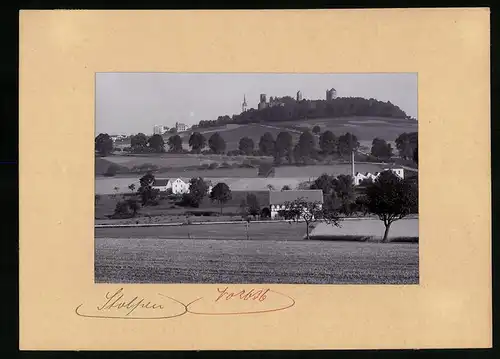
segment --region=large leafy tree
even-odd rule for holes
[[[321,150],[326,154],[332,154],[336,152],[337,150],[337,139],[336,137],[331,131],[327,130],[320,135],[319,144]]]
[[[315,139],[311,132],[305,131],[300,135],[299,140],[294,149],[294,157],[297,162],[303,162],[305,159],[310,157],[315,149]]]
[[[178,135],[173,135],[168,138],[169,151],[174,153],[178,153],[182,151],[182,138]]]
[[[159,190],[152,187],[155,180],[154,175],[150,172],[149,172],[140,178],[140,186],[138,190],[138,193],[141,199],[142,206],[146,206],[154,203],[159,194]]]
[[[196,153],[200,153],[202,149],[206,146],[206,139],[201,133],[197,132],[193,132],[189,139],[189,146],[191,147],[192,151]]]
[[[147,136],[143,133],[139,133],[137,134],[132,136],[131,139],[131,147],[133,152],[143,152],[147,146],[148,140]]]
[[[254,142],[251,138],[247,137],[244,137],[240,139],[239,144],[239,150],[243,152],[245,155],[249,155],[253,152],[254,148]]]
[[[360,145],[360,144],[356,136],[350,133],[345,133],[347,134],[341,135],[338,139],[338,150],[341,155],[350,155],[352,151],[354,151],[358,149]]]
[[[371,155],[378,158],[387,160],[391,158],[393,154],[393,151],[391,145],[384,140],[379,138],[375,138],[372,142]]]
[[[306,239],[310,240],[310,227],[315,222],[322,221],[339,227],[339,217],[335,211],[330,208],[326,208],[322,206],[321,202],[317,201],[308,201],[303,198],[299,198],[293,201],[284,202],[285,209],[279,211],[279,215],[288,220],[298,222],[303,221],[306,225]]]
[[[276,163],[280,163],[283,157],[288,157],[289,161],[291,159],[293,142],[292,135],[288,132],[284,131],[279,133],[276,139],[275,146],[275,151],[274,155]]]
[[[322,190],[324,195],[330,194],[332,191],[334,186],[333,185],[334,177],[325,173],[324,173],[314,180],[315,181],[311,184],[310,189],[320,189]]]
[[[226,148],[226,143],[224,139],[222,138],[218,132],[215,132],[209,139],[209,146],[212,151],[213,152],[217,154],[222,154],[225,152]]]
[[[383,237],[383,242],[387,241],[391,224],[395,221],[403,218],[407,216],[411,213],[416,210],[418,203],[418,189],[416,184],[402,179],[391,171],[383,171],[372,184],[367,186],[366,191],[366,196],[365,205],[368,211],[378,216],[385,226],[385,231]]]
[[[231,200],[232,196],[231,190],[230,190],[229,186],[225,183],[222,182],[215,185],[210,193],[210,199],[219,203],[221,211],[221,215],[223,212],[223,205],[230,200]]]
[[[204,179],[200,177],[193,177],[195,178],[191,178],[190,183],[189,190],[189,194],[191,198],[191,203],[195,205],[197,208],[201,202],[208,192],[208,185]]]
[[[165,148],[164,147],[165,145],[164,140],[162,136],[158,134],[154,134],[154,135],[150,137],[148,141],[149,147],[153,149],[154,151],[155,152],[160,153],[165,152]]]
[[[275,142],[273,136],[270,132],[266,132],[261,137],[259,143],[259,149],[263,156],[272,156],[274,153]]]
[[[340,201],[341,207],[341,212],[347,215],[351,215],[351,207],[355,200],[355,190],[352,176],[348,175],[340,175],[333,179],[333,190],[336,198]]]
[[[407,133],[405,132],[398,136],[396,140],[396,147],[398,150],[400,157],[404,159],[408,159],[412,158],[414,149],[418,146],[418,133],[416,132]]]
[[[113,142],[111,138],[108,134],[104,133],[100,133],[95,139],[95,150],[102,156],[106,156],[113,151]]]

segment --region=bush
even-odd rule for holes
[[[218,168],[218,164],[215,162],[213,162],[209,164],[208,169],[214,169]]]
[[[250,159],[245,159],[240,165],[239,167],[242,168],[255,168]]]
[[[186,211],[185,213],[186,215],[195,216],[216,216],[220,213],[213,211],[205,211],[201,210],[199,211]]]
[[[231,168],[231,165],[226,162],[224,162],[218,167],[223,168]]]
[[[184,193],[181,198],[181,200],[176,203],[176,205],[184,207],[193,207],[198,208],[199,206],[199,204],[193,196],[189,193]]]
[[[261,210],[261,218],[270,218],[271,216],[271,212],[269,208],[267,207],[266,207]]]
[[[230,150],[232,151],[228,151],[227,154],[229,156],[238,156],[243,155],[243,152],[239,150]]]
[[[113,176],[119,172],[120,168],[117,164],[111,163],[104,174],[104,176],[109,176],[107,177]]]

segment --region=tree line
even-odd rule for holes
[[[305,100],[298,101],[288,96],[282,97],[270,98],[270,102],[279,103],[279,106],[273,106],[260,109],[251,109],[236,115],[230,116],[226,115],[220,116],[215,120],[203,120],[192,127],[197,128],[206,128],[231,124],[242,124],[287,121],[295,121],[307,119],[328,118],[355,116],[368,116],[398,118],[413,119],[400,108],[389,101],[387,102],[377,100],[372,98],[368,99],[357,97],[340,97],[328,101],[324,100]]]
[[[320,159],[325,156],[332,155],[337,155],[341,157],[349,156],[351,152],[359,149],[360,144],[356,136],[348,132],[337,137],[333,132],[329,130],[322,132],[320,126],[315,126],[312,131],[307,130],[302,132],[295,145],[292,136],[288,131],[282,131],[274,138],[273,134],[269,132],[263,133],[257,145],[252,138],[246,136],[240,139],[237,150],[226,151],[226,142],[218,132],[213,133],[208,139],[199,132],[193,132],[189,138],[188,143],[192,153],[201,154],[251,155],[258,156],[273,156],[275,166],[284,163],[306,164],[309,159]],[[143,153],[147,152],[162,153],[166,152],[165,143],[161,135],[156,134],[148,138],[145,134],[141,133],[131,136],[131,152],[136,153]],[[399,156],[406,160],[412,160],[417,164],[418,158],[418,132],[405,133],[399,135],[395,142]],[[369,155],[375,159],[387,161],[393,157],[394,151],[390,143],[380,138],[375,138],[372,142],[372,146]],[[109,135],[100,133],[95,140],[95,149],[100,155],[107,156],[113,149],[113,143]],[[168,137],[167,144],[169,146],[168,153],[183,153],[188,152],[183,147],[183,140],[178,134]]]

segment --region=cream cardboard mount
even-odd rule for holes
[[[491,346],[490,186],[489,111],[489,8],[435,9],[235,11],[21,11],[20,16],[20,338],[20,349],[132,350],[235,349],[487,348]],[[142,72],[418,72],[420,223],[420,280],[418,285],[397,286],[369,285],[316,285],[102,284],[94,283],[94,228],[93,207],[95,72]]]

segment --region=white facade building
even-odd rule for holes
[[[188,126],[186,124],[177,122],[176,124],[176,128],[177,132],[182,132],[187,130],[188,128]]]
[[[189,192],[189,181],[187,183],[180,178],[175,179],[155,179],[154,183],[153,183],[152,187],[161,191],[164,192],[171,189],[173,194],[181,194]]]
[[[323,202],[323,194],[322,190],[288,190],[286,191],[270,191],[270,203],[271,219],[275,219],[278,215],[280,210],[285,210],[285,202],[291,202],[300,198],[308,202],[319,202],[319,209],[321,209]]]
[[[381,172],[376,172],[376,173],[373,174],[368,172],[364,174],[359,172],[355,174],[354,179],[354,183],[356,186],[360,184],[363,180],[372,179],[370,180],[375,181],[378,176],[379,176]],[[395,174],[402,179],[404,179],[404,169],[400,168],[396,168],[392,169],[384,169],[382,172],[385,171],[391,171]]]
[[[154,127],[153,134],[158,134],[162,135],[166,133],[169,129],[168,126],[160,125],[155,125]]]
[[[125,135],[113,135],[109,137],[111,138],[113,142],[123,140],[127,138],[127,136]]]
[[[159,178],[154,181],[152,188],[157,189],[162,192],[166,192],[167,190],[171,189],[173,194],[180,194],[189,193],[189,189],[190,185],[189,180],[184,180],[180,178],[172,179],[163,179]],[[213,185],[208,181],[208,195],[212,191]]]

